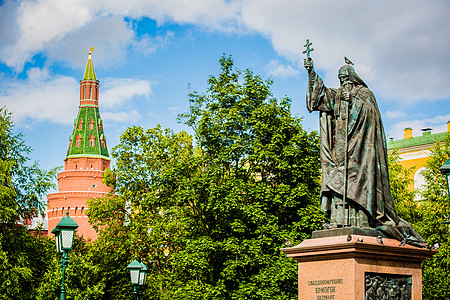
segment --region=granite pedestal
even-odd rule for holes
[[[397,240],[384,238],[380,241],[377,237],[352,234],[318,238],[306,240],[296,246],[281,249],[287,256],[298,260],[298,300],[352,300],[377,299],[407,299],[418,300],[422,299],[422,274],[421,263],[426,259],[432,257],[437,251],[419,248],[408,245],[400,246]]]

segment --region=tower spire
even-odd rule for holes
[[[86,67],[83,78],[83,80],[93,80],[97,81],[97,79],[92,61],[92,56],[91,56],[94,49],[93,47],[90,47],[90,51],[87,53],[89,54],[87,62]]]
[[[80,82],[80,103],[77,117],[74,121],[74,126],[73,131],[70,137],[70,142],[67,154],[67,158],[76,157],[94,157],[103,158],[109,160],[109,154],[107,149],[105,135],[103,131],[103,123],[100,117],[98,101],[99,93],[99,82],[96,77],[91,55],[94,48],[91,46],[83,78]]]

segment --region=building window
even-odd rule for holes
[[[79,129],[79,130],[83,130],[82,129],[83,122],[81,118],[80,117],[79,123],[79,127],[78,125]]]
[[[101,141],[101,147],[104,148],[105,148],[105,141],[103,138]]]
[[[90,86],[89,99],[92,99],[92,86]]]
[[[89,125],[89,129],[92,130],[94,129],[94,122],[92,118],[91,119]]]

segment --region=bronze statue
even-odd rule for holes
[[[340,82],[340,88],[327,88],[314,69],[313,62],[310,56],[311,48],[311,43],[307,40],[305,53],[304,66],[308,72],[309,83],[307,89],[306,104],[309,112],[320,111],[320,152],[322,171],[321,202],[322,208],[330,219],[331,228],[351,227],[372,228],[391,238],[420,247],[424,247],[425,242],[412,228],[409,224],[397,215],[391,194],[389,182],[385,136],[381,118],[374,95],[363,80],[357,75],[349,59],[344,60],[348,63],[340,68],[338,75]]]

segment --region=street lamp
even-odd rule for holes
[[[131,282],[134,287],[133,292],[136,298],[136,300],[139,300],[142,295],[142,287],[145,285],[146,281],[147,273],[148,269],[147,267],[142,261],[142,259],[140,263],[134,256],[134,260],[127,266],[127,269],[129,269],[130,273]]]
[[[65,271],[68,264],[68,252],[72,249],[75,231],[79,226],[74,220],[69,217],[69,211],[67,211],[66,216],[62,218],[62,219],[52,231],[55,236],[56,245],[57,253],[62,254],[61,261],[60,265],[62,270],[62,284],[61,289],[60,300],[66,300],[65,289],[65,285],[64,281],[65,277]]]
[[[441,173],[445,175],[447,180],[447,186],[448,190],[449,200],[450,202],[450,157],[440,168]],[[444,221],[443,224],[450,224],[450,221]]]

